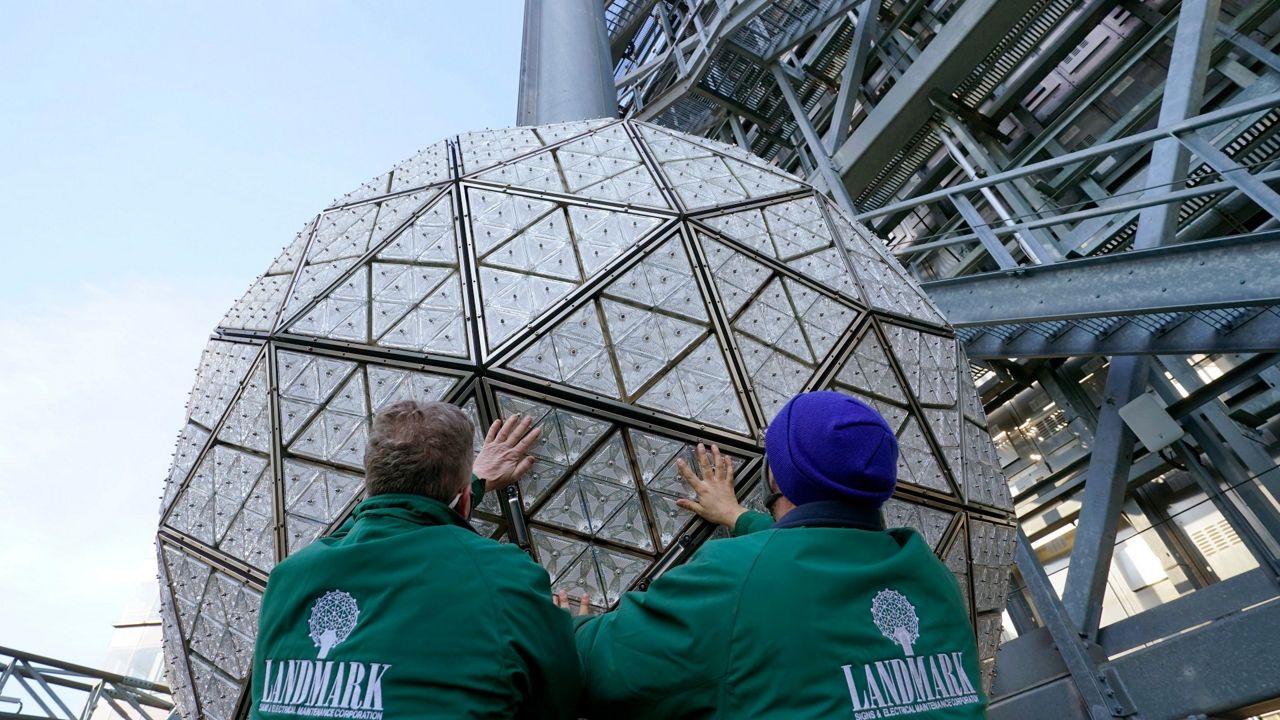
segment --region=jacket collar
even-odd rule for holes
[[[775,523],[774,528],[779,529],[794,527],[827,527],[850,528],[883,532],[885,528],[880,509],[839,501],[818,501],[798,506]]]
[[[405,493],[389,493],[372,496],[361,502],[354,510],[351,517],[353,521],[367,518],[390,517],[425,526],[454,525],[474,531],[469,522],[445,503],[438,500],[421,495]]]

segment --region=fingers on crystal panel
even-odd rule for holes
[[[618,550],[535,529],[532,533],[533,544],[540,563],[546,568],[551,578],[552,592],[566,591],[573,601],[585,594],[589,596],[593,606],[603,610],[614,605],[625,591],[630,588],[649,566],[649,559]]]

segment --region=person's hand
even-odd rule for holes
[[[478,477],[484,479],[486,493],[503,488],[519,480],[535,464],[535,458],[527,452],[540,437],[540,428],[531,428],[533,420],[530,416],[522,418],[518,414],[504,420],[495,420],[488,430],[484,444],[474,459],[472,472]]]
[[[564,609],[569,612],[573,616],[584,617],[591,615],[590,599],[588,595],[584,593],[578,601],[575,613],[568,598],[567,591],[561,590],[553,595],[553,601],[556,606]]]
[[[681,476],[697,495],[696,499],[681,498],[677,500],[677,506],[690,510],[708,521],[732,530],[739,517],[748,510],[738,502],[734,489],[732,463],[728,456],[722,455],[716,445],[712,445],[709,458],[704,445],[700,443],[695,450],[700,477],[681,459],[677,459],[676,465]]]

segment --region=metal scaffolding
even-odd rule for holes
[[[605,12],[618,101],[622,114],[733,143],[808,179],[880,236],[953,323],[972,361],[1021,523],[1015,580],[991,711],[993,718],[1238,717],[1280,709],[1280,684],[1269,657],[1280,638],[1280,471],[1275,460],[1280,449],[1280,192],[1280,1],[1262,0],[605,0]],[[1130,402],[1143,396],[1183,434],[1165,445],[1142,436]],[[1135,569],[1132,558],[1145,552],[1158,572]],[[1223,561],[1227,546],[1241,558],[1239,567]]]
[[[123,718],[127,720],[147,720],[167,717],[174,708],[169,689],[164,685],[101,671],[11,649],[0,647],[0,718],[18,720],[54,719],[59,720],[88,720],[92,718]]]

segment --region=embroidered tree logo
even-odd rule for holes
[[[919,637],[919,621],[914,607],[903,594],[891,589],[883,589],[874,597],[871,610],[875,624],[884,637],[898,644],[907,656],[913,656],[913,644]]]
[[[354,597],[343,591],[336,590],[328,592],[316,601],[312,608],[309,620],[310,636],[314,643],[319,648],[318,659],[325,659],[332,647],[344,641],[350,634],[358,621],[359,609]]]

